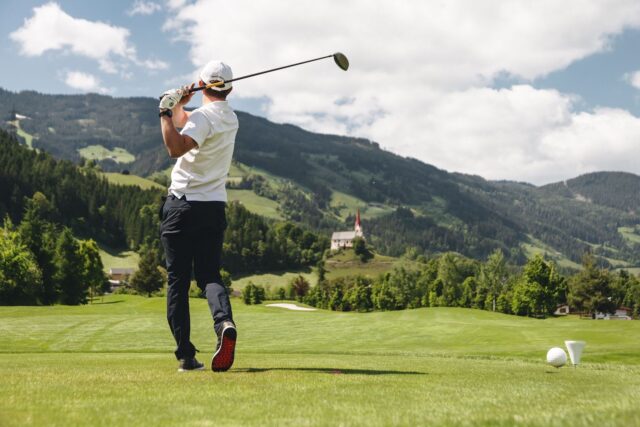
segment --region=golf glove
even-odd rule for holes
[[[176,106],[183,96],[184,94],[183,88],[178,89],[172,89],[165,92],[161,96],[159,107],[160,110],[172,109]]]

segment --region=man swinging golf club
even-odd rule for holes
[[[211,364],[212,371],[226,371],[232,366],[237,335],[228,294],[220,274],[220,268],[224,231],[226,227],[225,208],[227,197],[225,187],[226,178],[230,168],[238,126],[238,118],[225,99],[231,91],[232,70],[228,65],[218,61],[211,61],[201,70],[199,87],[218,82],[218,86],[204,89],[202,106],[189,113],[182,108],[193,98],[193,85],[164,92],[160,102],[160,122],[164,143],[170,156],[178,159],[171,173],[171,184],[161,211],[161,240],[164,248],[168,277],[167,306],[167,319],[177,345],[175,352],[180,372],[204,369],[204,365],[196,360],[195,354],[197,350],[190,340],[189,291],[192,269],[198,286],[205,293],[213,319],[218,342]],[[183,128],[179,133],[175,128]]]

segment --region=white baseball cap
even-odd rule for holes
[[[233,74],[231,68],[226,64],[217,60],[212,60],[205,65],[200,73],[199,77],[206,85],[220,81],[227,81],[233,79]],[[232,83],[225,83],[224,85],[211,87],[211,89],[218,91],[228,90],[232,87]]]

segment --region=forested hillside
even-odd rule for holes
[[[80,234],[111,245],[137,248],[143,241],[145,237],[157,233],[156,219],[159,196],[158,191],[140,189],[136,187],[123,187],[111,185],[91,167],[79,168],[73,162],[56,160],[47,153],[28,150],[18,144],[16,140],[4,131],[0,131],[0,189],[0,217],[7,215],[16,223],[20,222],[24,214],[27,201],[37,192],[42,193],[51,204],[47,220],[70,227]]]
[[[135,186],[112,185],[89,163],[82,168],[66,160],[57,160],[47,153],[30,150],[20,144],[12,135],[0,130],[0,188],[9,190],[0,192],[0,218],[8,217],[15,225],[21,224],[36,193],[40,204],[46,204],[46,209],[39,209],[43,220],[56,226],[69,227],[78,236],[95,239],[99,243],[117,247],[137,250],[144,244],[158,248],[159,210],[163,192],[159,190],[143,190]],[[224,267],[234,273],[250,273],[315,265],[320,259],[329,242],[326,236],[316,234],[288,222],[275,223],[249,212],[238,203],[231,203],[227,209],[228,230],[225,236],[225,254]]]
[[[640,176],[629,173],[619,172],[598,172],[583,175],[579,177],[559,183],[552,184],[542,187],[541,190],[548,193],[585,202],[627,211],[631,213],[637,213],[640,208]]]
[[[558,261],[562,267],[575,268],[586,251],[594,252],[603,266],[640,267],[640,216],[637,210],[639,177],[631,174],[604,173],[587,175],[563,183],[540,187],[515,182],[491,182],[475,176],[447,172],[414,159],[401,157],[380,149],[377,143],[362,139],[310,133],[294,126],[274,124],[265,119],[239,112],[240,127],[234,160],[246,173],[229,183],[232,187],[254,192],[258,199],[276,205],[280,216],[328,236],[334,229],[351,227],[355,209],[360,208],[365,219],[364,226],[369,243],[385,254],[398,255],[413,247],[426,254],[452,250],[477,258],[484,258],[496,248],[502,249],[510,260],[521,264],[534,253],[544,253]],[[81,152],[85,157],[103,159],[98,164],[104,170],[128,170],[142,176],[161,176],[172,163],[162,146],[156,112],[157,100],[153,98],[113,98],[96,94],[65,96],[44,95],[33,92],[14,93],[0,90],[6,102],[0,108],[4,126],[15,131],[35,147],[66,159],[79,160]],[[16,120],[15,113],[28,118]]]

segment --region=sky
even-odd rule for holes
[[[99,93],[116,97],[152,96],[197,80],[198,69],[211,59],[223,60],[239,76],[340,51],[347,55],[352,65],[346,73],[327,60],[237,82],[229,101],[236,108],[281,123],[290,123],[315,132],[363,137],[379,143],[384,149],[452,171],[479,175],[488,179],[523,181],[541,185],[604,169],[640,174],[640,1],[636,0],[536,0],[410,0],[394,2],[363,0],[283,0],[278,2],[201,0],[163,0],[59,1],[0,0],[0,26],[1,48],[0,87],[14,91],[31,90],[52,94]],[[195,96],[193,106],[202,101]]]

